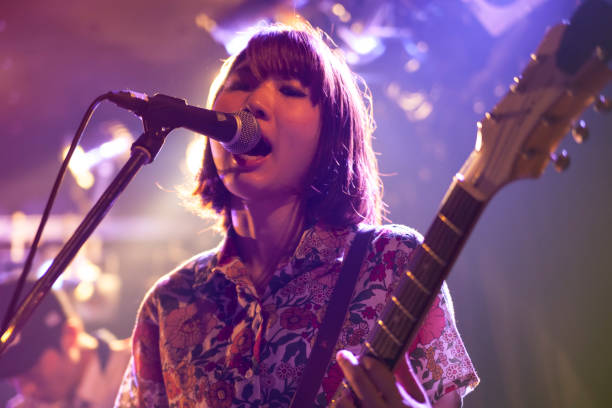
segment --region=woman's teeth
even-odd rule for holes
[[[264,160],[266,158],[263,156],[253,156],[244,154],[240,155],[238,155],[234,154],[233,156],[236,162],[239,166],[243,166],[247,165],[256,164]]]

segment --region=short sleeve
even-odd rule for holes
[[[114,405],[117,408],[137,407],[138,405],[136,396],[137,392],[137,385],[135,377],[134,369],[134,365],[133,358],[130,358],[127,368],[125,372]]]
[[[462,397],[466,395],[478,384],[479,380],[457,329],[451,297],[445,282],[426,315],[413,343],[408,350],[408,356],[418,381],[422,384],[432,402],[439,400],[444,394],[456,390]],[[372,288],[373,283],[385,289],[385,298],[378,298],[376,302],[383,301],[388,304],[393,292],[403,277],[412,252],[423,241],[423,237],[416,231],[403,225],[386,225],[378,231],[369,254],[366,259],[365,272],[368,288]],[[377,313],[382,312],[382,303],[370,308]],[[362,313],[369,312],[366,307]],[[376,316],[372,312],[369,316]]]
[[[162,372],[159,345],[159,328],[154,291],[155,287],[146,297],[140,308],[132,338],[132,356],[125,373],[115,403],[115,407],[127,408],[136,407],[168,407],[168,402]]]
[[[451,297],[445,282],[426,316],[420,329],[413,343],[408,350],[409,359],[416,376],[422,384],[433,403],[438,400],[446,393],[456,391],[463,397],[473,390],[479,384],[479,379],[460,336],[456,325]]]

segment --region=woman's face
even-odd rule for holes
[[[320,135],[320,106],[312,104],[309,89],[301,84],[299,80],[271,77],[258,81],[252,74],[247,64],[243,63],[229,75],[214,104],[214,109],[223,112],[234,112],[246,109],[255,115],[262,136],[269,144],[272,150],[265,156],[236,155],[225,150],[219,142],[211,140],[212,155],[219,175],[227,189],[234,195],[246,201],[268,199],[282,200],[299,194],[304,188],[303,184],[305,175],[312,163]]]

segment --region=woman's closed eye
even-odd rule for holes
[[[291,97],[306,97],[307,93],[302,89],[298,87],[293,85],[289,85],[285,84],[285,85],[280,85],[279,90],[283,95]]]

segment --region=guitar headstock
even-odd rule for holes
[[[539,177],[555,155],[559,143],[572,128],[583,111],[594,102],[598,94],[612,78],[612,71],[607,64],[612,52],[612,6],[598,0],[587,2],[577,10],[570,24],[560,24],[549,29],[521,76],[514,78],[514,83],[506,95],[478,125],[476,147],[458,174],[458,179],[479,199],[486,200],[507,183],[519,179]]]

